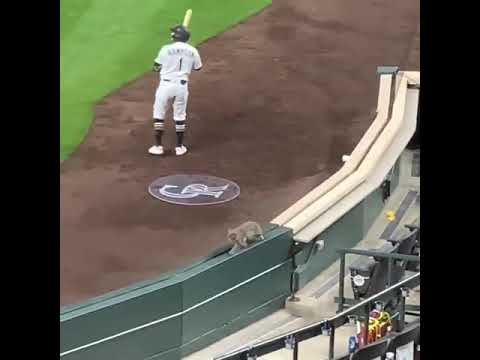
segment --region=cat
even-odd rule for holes
[[[264,240],[264,236],[262,227],[256,222],[248,221],[233,229],[228,229],[227,236],[229,242],[233,244],[230,254],[235,253],[247,247],[255,242],[260,240]]]

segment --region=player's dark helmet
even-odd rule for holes
[[[177,25],[172,28],[171,29],[171,36],[174,41],[177,41],[186,42],[189,40],[190,36],[190,32],[182,25]]]

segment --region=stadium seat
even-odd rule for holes
[[[388,241],[392,243],[393,245],[398,244],[397,254],[406,255],[412,255],[416,254],[417,244],[417,238],[420,231],[414,228],[412,232],[411,230],[407,235],[401,236],[395,239],[389,239]],[[414,262],[410,262],[398,260],[395,260],[394,262],[399,271],[403,274],[407,269],[414,271],[417,267],[418,263]]]
[[[377,257],[370,257],[368,258],[363,258],[357,263],[350,266],[351,282],[355,300],[366,298],[376,293],[385,289],[387,282],[388,259]],[[374,250],[383,253],[396,253],[399,245],[393,245],[390,243],[386,243],[382,248]],[[360,276],[364,278],[363,285],[356,281],[356,276]],[[394,274],[394,267],[392,267],[392,280],[399,279],[398,274]]]
[[[351,283],[355,299],[358,300],[366,298],[375,294],[383,290],[387,287],[388,279],[388,259],[376,256],[364,257],[349,267],[351,278]],[[388,254],[419,255],[419,238],[420,232],[419,217],[414,223],[407,225],[405,230],[398,232],[395,236],[390,239],[381,248],[373,250],[381,253]],[[394,260],[392,265],[391,278],[391,286],[404,278],[407,271],[419,271],[419,263],[399,260]]]

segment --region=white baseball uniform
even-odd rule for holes
[[[161,48],[154,62],[161,66],[160,75],[160,82],[155,95],[155,100],[153,112],[154,119],[163,120],[165,116],[169,102],[173,99],[174,120],[182,122],[186,121],[186,112],[189,92],[188,91],[188,82],[189,76],[192,70],[200,70],[202,63],[199,53],[195,47],[183,42],[175,42]],[[184,123],[177,126],[177,131],[181,131],[185,129]]]

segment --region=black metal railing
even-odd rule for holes
[[[368,320],[370,311],[374,303],[380,301],[385,303],[395,298],[400,298],[401,303],[405,304],[405,299],[408,295],[408,289],[412,289],[416,287],[420,284],[420,271],[409,278],[405,279],[377,294],[356,304],[327,320],[320,321],[296,330],[292,332],[275,337],[215,358],[215,360],[253,360],[261,356],[286,348],[292,350],[292,354],[293,360],[297,360],[299,344],[301,342],[320,335],[326,335],[330,337],[329,346],[329,360],[334,360],[335,329],[349,323],[352,317],[363,318]],[[399,321],[404,325],[405,321],[405,306],[400,307]],[[414,260],[415,256],[401,255],[401,258],[408,260]]]
[[[394,260],[399,260],[407,262],[420,262],[420,257],[415,255],[408,255],[393,253],[388,253],[372,250],[348,249],[339,249],[340,257],[339,287],[339,295],[335,300],[338,304],[338,312],[342,312],[346,307],[358,303],[358,301],[351,299],[345,297],[346,257],[348,255],[356,255],[373,257],[383,259],[387,259],[387,274],[386,289],[394,283],[392,279],[392,269]],[[409,307],[409,310],[415,311],[419,308],[414,306],[415,307]]]

